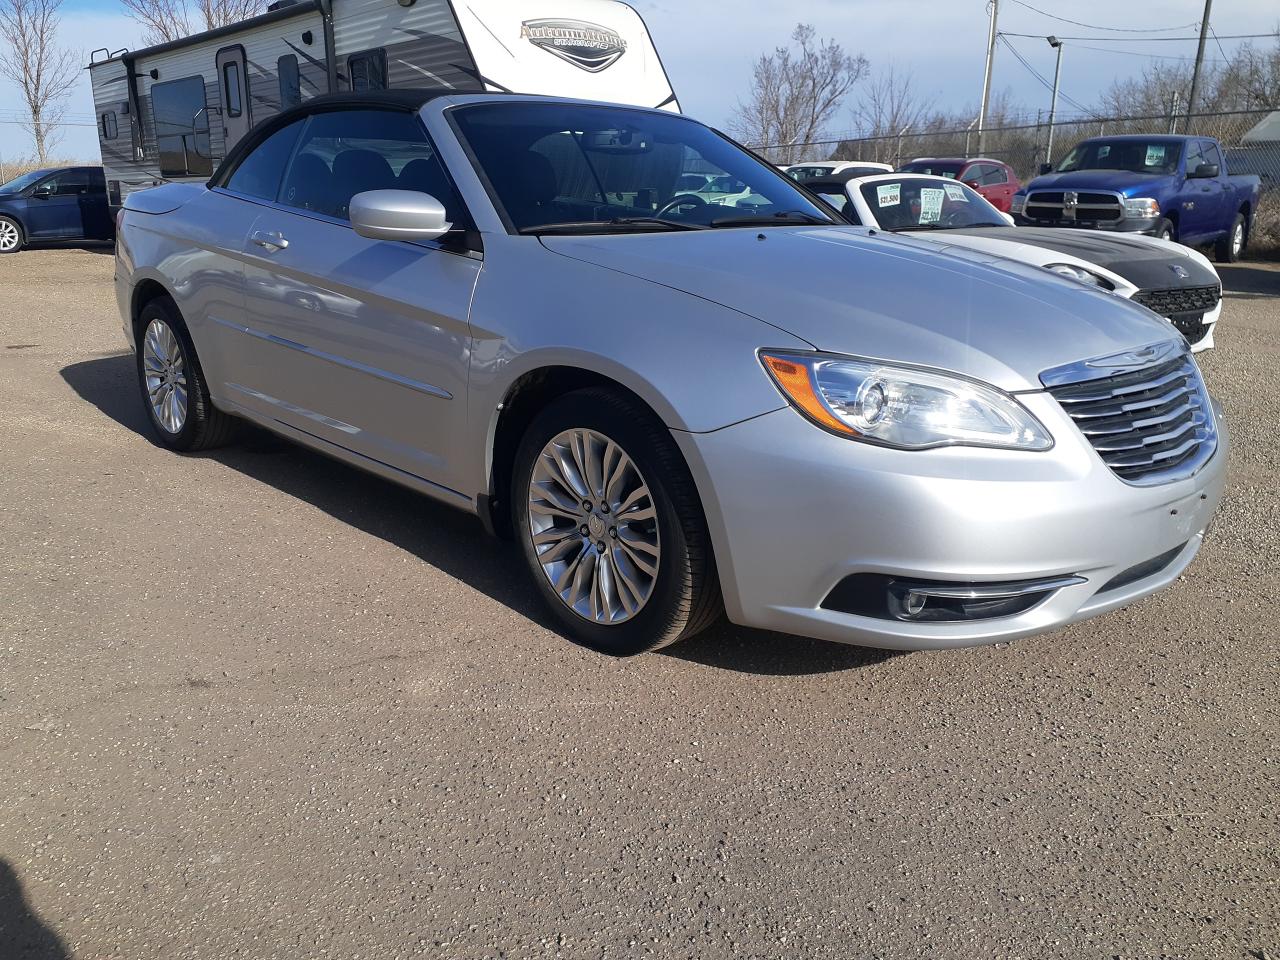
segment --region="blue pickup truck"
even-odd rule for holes
[[[1042,167],[1042,175],[1027,183],[1013,198],[1011,211],[1018,223],[1026,225],[1099,229],[1153,235],[1194,246],[1213,244],[1218,262],[1235,262],[1245,250],[1260,191],[1259,177],[1251,175],[1229,175],[1219,142],[1209,137],[1161,135],[1123,135],[1088,139],[1077,144],[1055,168]]]

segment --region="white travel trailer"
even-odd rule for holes
[[[560,95],[678,110],[678,102],[643,21],[635,10],[618,0],[278,0],[261,17],[137,51],[94,51],[90,67],[102,158],[112,206],[118,206],[130,190],[170,181],[209,179],[219,162],[254,124],[309,97],[328,92],[421,87]]]

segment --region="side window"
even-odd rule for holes
[[[209,138],[209,121],[204,80],[199,75],[161,83],[153,84],[150,89],[153,119],[161,175],[165,177],[211,176],[213,171]]]
[[[1186,161],[1186,172],[1188,175],[1193,174],[1197,167],[1206,161],[1203,154],[1200,141],[1192,141],[1188,143]]]
[[[342,110],[312,115],[284,181],[280,203],[343,220],[348,218],[350,199],[357,193],[381,189],[412,190],[430,194],[444,205],[449,219],[456,224],[466,220],[463,207],[415,114],[405,112],[370,110]]]
[[[273,133],[260,143],[242,159],[225,183],[227,189],[247,196],[265,200],[274,201],[277,197],[285,170],[304,121],[298,120]]]
[[[1220,152],[1218,147],[1213,141],[1202,141],[1204,163],[1217,164],[1221,174],[1222,166],[1222,161]]]
[[[239,117],[242,113],[240,67],[238,62],[228,62],[223,65],[222,76],[222,81],[224,105],[229,117]]]
[[[997,185],[1007,183],[1008,179],[1004,169],[996,165],[988,165],[986,173],[981,182],[985,185]]]
[[[60,173],[42,182],[40,192],[50,192],[56,196],[76,196],[88,193],[89,183],[88,173],[83,170],[68,170]]]
[[[377,49],[350,55],[348,59],[348,69],[350,76],[351,90],[357,92],[373,90],[382,90],[387,88],[387,62],[385,50]]]
[[[277,62],[277,73],[279,82],[280,104],[282,110],[299,105],[302,101],[298,60],[295,55],[290,54],[280,57]]]
[[[103,140],[115,140],[118,136],[118,128],[117,115],[113,110],[102,114],[101,119],[101,133]]]

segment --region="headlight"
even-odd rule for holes
[[[1105,290],[1114,290],[1114,285],[1103,277],[1084,269],[1068,264],[1047,264],[1044,269]]]
[[[1010,212],[1014,214],[1020,214],[1024,212],[1026,201],[1026,195],[1018,193],[1012,197],[1010,207]]]
[[[1139,219],[1151,219],[1160,216],[1160,208],[1158,202],[1152,198],[1130,198],[1124,200],[1124,209],[1125,217]]]
[[[803,414],[822,428],[849,438],[902,449],[922,449],[952,445],[965,445],[1039,451],[1053,447],[1051,434],[1016,399],[995,388],[960,377],[876,361],[819,354],[761,352],[762,362],[785,397]]]

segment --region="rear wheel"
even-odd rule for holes
[[[1238,261],[1242,256],[1247,245],[1247,225],[1245,215],[1237,214],[1234,220],[1230,231],[1224,239],[1217,242],[1215,246],[1215,258],[1218,262],[1231,263]]]
[[[692,478],[669,432],[647,409],[613,391],[595,388],[573,392],[554,401],[531,423],[517,451],[512,496],[515,527],[530,573],[556,620],[572,640],[610,655],[627,656],[654,650],[692,635],[714,622],[721,610],[720,592],[705,520]]]
[[[0,216],[0,254],[13,253],[21,250],[24,244],[23,232],[20,224],[10,218]]]
[[[216,409],[211,402],[202,371],[187,329],[175,305],[170,300],[164,298],[151,301],[143,309],[139,318],[136,340],[136,365],[142,399],[155,434],[161,445],[177,451],[197,451],[221,445],[229,439],[235,425],[234,418]]]

